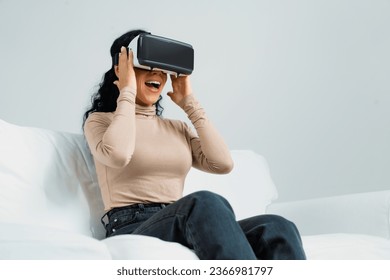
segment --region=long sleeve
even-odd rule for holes
[[[118,97],[116,111],[112,113],[92,113],[88,118],[84,127],[84,132],[92,154],[97,161],[107,166],[115,168],[121,168],[128,164],[134,152],[136,128],[135,123],[135,92],[128,88],[123,88]]]
[[[196,130],[197,134],[196,136],[187,126],[187,132],[192,150],[193,164],[194,167],[207,172],[223,174],[231,171],[233,167],[233,161],[231,157],[230,152],[222,137],[208,119],[203,108],[200,105],[193,95],[189,95],[182,100],[179,105],[186,113]]]

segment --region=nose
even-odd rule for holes
[[[168,75],[167,74],[160,70],[151,70],[151,74],[154,75],[158,75],[163,78],[164,78]]]
[[[154,74],[162,75],[165,73],[163,71],[159,70],[153,70],[152,68],[151,73]]]

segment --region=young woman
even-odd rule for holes
[[[222,174],[230,172],[234,166],[228,148],[219,134],[208,119],[203,109],[193,94],[189,76],[170,77],[173,91],[167,94],[173,102],[183,109],[196,130],[196,134],[182,121],[161,118],[162,109],[160,103],[162,90],[168,79],[167,75],[160,71],[141,70],[133,67],[133,54],[131,49],[127,55],[126,46],[144,30],[133,30],[116,39],[111,48],[111,57],[120,52],[118,65],[112,64],[111,68],[105,75],[98,91],[94,96],[92,108],[85,113],[83,126],[85,135],[94,160],[106,212],[102,219],[108,237],[121,234],[136,234],[152,236],[168,241],[177,242],[192,249],[200,259],[305,259],[300,236],[294,224],[281,217],[273,215],[261,215],[236,222],[232,208],[222,196],[206,191],[201,191],[182,197],[185,177],[192,166],[203,171]],[[108,222],[103,221],[107,216]]]

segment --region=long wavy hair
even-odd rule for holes
[[[128,46],[131,41],[137,36],[142,33],[148,32],[137,28],[137,30],[132,30],[124,34],[116,39],[113,43],[110,49],[110,52],[112,60],[112,64],[111,68],[103,75],[101,83],[99,85],[99,89],[93,94],[91,99],[92,103],[91,107],[84,113],[83,120],[83,128],[85,123],[85,122],[91,113],[96,112],[112,112],[116,110],[117,103],[117,99],[119,95],[119,91],[117,87],[113,82],[118,79],[115,73],[114,64],[114,56],[119,53],[122,46]],[[155,104],[156,108],[156,114],[161,117],[163,109],[160,103],[162,99],[161,94],[159,98]]]

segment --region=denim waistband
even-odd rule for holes
[[[107,215],[109,219],[113,214],[114,214],[119,211],[130,209],[138,209],[142,211],[145,208],[150,208],[154,207],[159,208],[164,208],[170,204],[166,203],[147,203],[145,204],[141,203],[137,203],[139,204],[134,204],[126,206],[120,207],[116,207],[108,211],[105,215]]]
[[[144,203],[146,204],[140,203],[136,203],[138,204],[127,205],[129,206],[116,207],[110,210],[104,214],[101,218],[101,222],[104,226],[105,227],[107,226],[107,222],[104,221],[105,217],[107,216],[108,221],[110,220],[111,216],[112,216],[116,213],[125,210],[133,211],[135,210],[142,211],[146,208],[158,208],[162,209],[169,205],[169,203]]]

